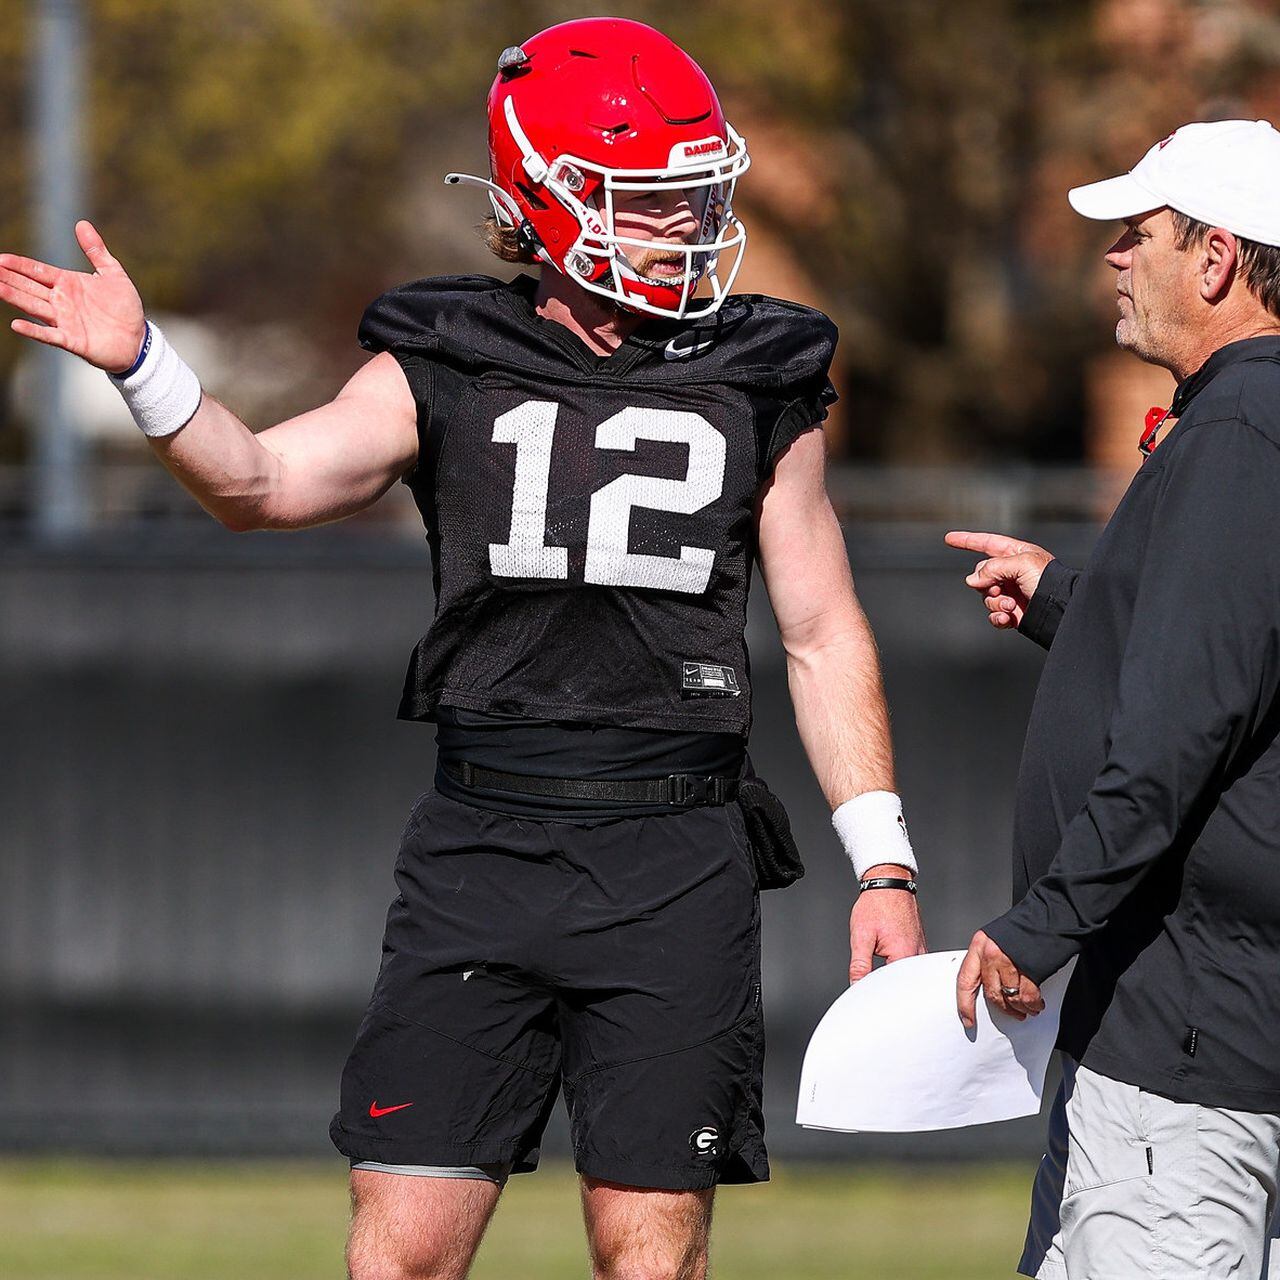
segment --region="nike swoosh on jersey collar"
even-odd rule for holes
[[[677,345],[682,338],[691,335],[678,335],[668,340],[663,349],[664,359],[670,360],[689,359],[714,345],[714,338],[700,341],[692,341],[689,346],[682,347]]]

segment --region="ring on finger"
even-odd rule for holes
[[[1002,985],[1000,988],[1000,994],[1006,998],[1010,998],[1018,996],[1020,992],[1020,986],[1006,986]]]

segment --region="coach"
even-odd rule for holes
[[[1085,217],[1124,222],[1105,260],[1117,272],[1117,344],[1173,372],[1178,384],[1166,417],[1149,415],[1143,463],[1082,572],[1066,568],[1039,547],[994,534],[949,533],[948,543],[989,555],[966,581],[981,593],[996,628],[1017,628],[1050,650],[1034,704],[1018,784],[1014,836],[1015,906],[975,935],[960,973],[958,997],[962,1020],[971,1023],[979,987],[993,1006],[1021,1018],[1043,1008],[1037,984],[1078,955],[1059,1030],[1067,1067],[1035,1189],[1021,1274],[1049,1278],[1182,1280],[1264,1276],[1280,1148],[1280,136],[1266,121],[1189,124],[1152,148],[1129,174],[1072,190],[1069,201]]]

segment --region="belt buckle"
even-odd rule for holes
[[[708,779],[684,774],[673,774],[667,776],[667,803],[682,808],[706,803],[708,794]]]

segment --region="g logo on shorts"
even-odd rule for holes
[[[716,1128],[708,1126],[694,1131],[689,1137],[689,1144],[695,1155],[702,1157],[713,1158],[719,1154],[719,1134]]]

